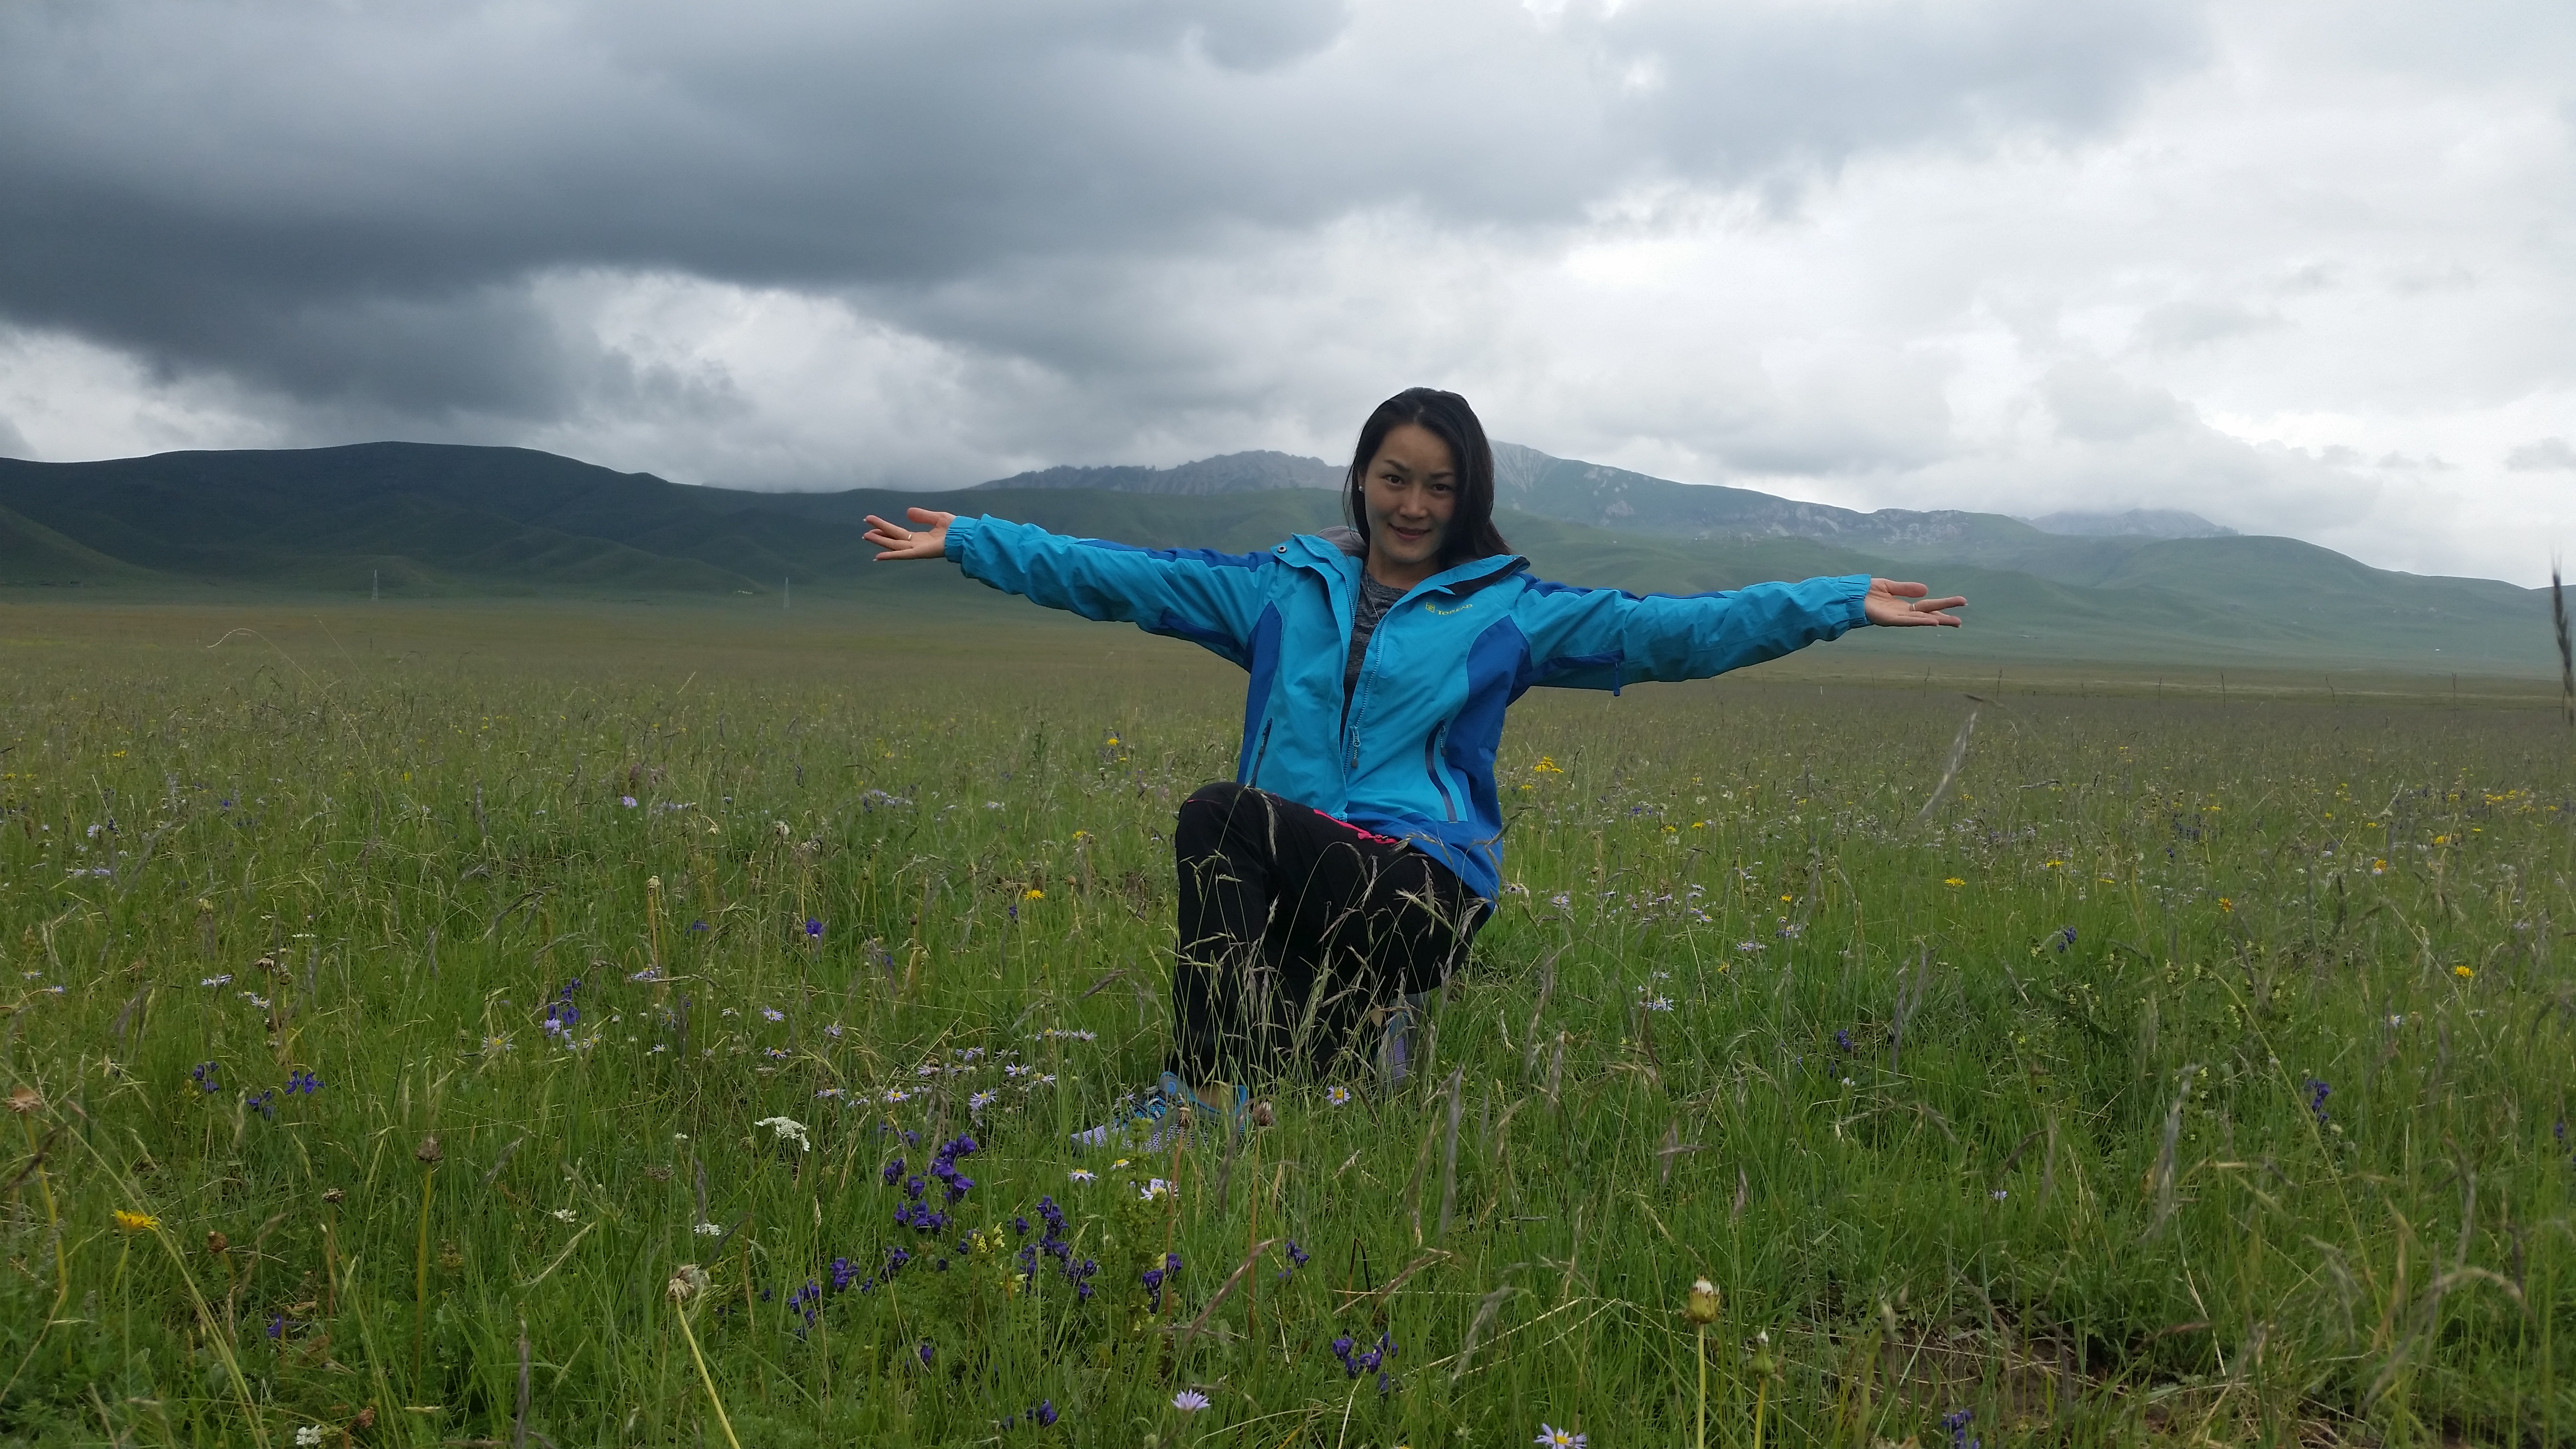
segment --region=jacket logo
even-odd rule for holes
[[[1439,616],[1446,617],[1467,611],[1475,606],[1475,599],[1469,598],[1458,602],[1454,606],[1445,608],[1434,602],[1426,600],[1423,605],[1427,611]]]

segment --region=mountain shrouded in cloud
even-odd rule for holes
[[[2131,0],[1686,4],[1340,0],[709,7],[671,4],[232,5],[106,0],[0,10],[0,452],[53,458],[393,437],[524,444],[737,487],[950,486],[1048,465],[1181,460],[1260,447],[1334,457],[1377,397],[1424,380],[1466,390],[1499,433],[1653,472],[1867,507],[2197,511],[2244,528],[2295,531],[2389,564],[2530,576],[2531,518],[2566,529],[2543,445],[2576,429],[2563,349],[2576,284],[2547,258],[2576,215],[2568,168],[2572,19],[2552,6],[2473,5],[2442,20],[2390,4],[2337,13]]]

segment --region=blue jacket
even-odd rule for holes
[[[1777,657],[1864,623],[1865,574],[1691,596],[1639,595],[1536,580],[1522,557],[1496,555],[1449,568],[1407,591],[1374,629],[1346,711],[1344,681],[1361,560],[1355,531],[1295,536],[1264,554],[1155,550],[1071,537],[987,516],[953,521],[945,551],[971,577],[1053,607],[1198,643],[1250,672],[1236,779],[1413,845],[1445,863],[1469,889],[1490,902],[1498,893],[1501,810],[1493,771],[1506,707],[1533,685],[1618,689],[1627,682],[1700,678]]]

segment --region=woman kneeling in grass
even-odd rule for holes
[[[1236,778],[1202,787],[1181,805],[1174,837],[1180,894],[1172,1045],[1160,1087],[1136,1106],[1142,1120],[1215,1095],[1239,1112],[1248,1078],[1351,1070],[1375,1050],[1381,1071],[1400,1070],[1400,1041],[1385,1030],[1404,998],[1437,988],[1458,961],[1499,891],[1500,809],[1493,768],[1506,707],[1533,685],[1617,689],[1628,682],[1701,678],[1782,655],[1860,625],[1955,625],[1963,597],[1930,599],[1925,585],[1853,575],[1679,597],[1576,587],[1535,579],[1495,529],[1493,453],[1478,418],[1458,394],[1416,387],[1381,403],[1362,429],[1345,484],[1349,526],[1293,537],[1263,554],[1234,555],[1066,538],[1029,525],[911,508],[912,529],[869,518],[879,560],[952,559],[971,577],[1050,606],[1198,642],[1251,674]]]

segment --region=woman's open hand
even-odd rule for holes
[[[863,538],[885,550],[876,556],[876,561],[935,559],[944,557],[947,531],[956,514],[914,507],[906,510],[908,517],[917,527],[907,529],[870,514],[865,521],[871,526]]]
[[[1880,626],[1959,626],[1964,622],[1944,611],[1965,606],[1966,598],[1958,596],[1930,599],[1927,585],[1873,577],[1864,602],[1865,616],[1870,624]]]

